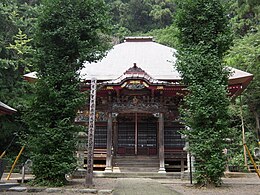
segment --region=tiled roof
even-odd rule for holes
[[[148,80],[152,83],[163,83],[165,80],[169,83],[177,83],[182,79],[175,67],[176,57],[175,58],[176,50],[174,49],[157,43],[152,41],[152,37],[127,37],[124,43],[116,45],[108,52],[106,57],[99,61],[95,63],[85,63],[84,68],[80,72],[80,74],[82,81],[88,81],[95,77],[99,82],[103,81],[108,84],[114,84],[119,82],[127,78],[140,78]],[[248,85],[253,76],[252,74],[233,68],[229,67],[232,73],[229,78],[229,84],[243,84],[244,89]],[[142,74],[135,72],[129,72],[126,74],[126,70],[130,70],[134,63],[135,65],[147,74]],[[35,72],[27,74],[23,76],[28,80],[35,80],[37,77]]]
[[[85,63],[85,67],[81,71],[81,76],[83,80],[89,80],[95,76],[98,80],[113,80],[118,78],[123,75],[125,71],[132,67],[134,63],[148,74],[154,79],[160,80],[175,79],[180,79],[179,75],[174,66],[175,60],[176,62],[176,58],[173,54],[177,51],[175,49],[153,42],[150,38],[145,39],[134,37],[134,39],[129,39],[123,43],[116,45],[108,52],[106,57],[99,61],[95,63]]]
[[[130,68],[135,64],[144,71],[152,78],[159,81],[176,81],[181,80],[181,77],[174,65],[176,61],[176,57],[175,56],[176,50],[172,48],[153,42],[151,37],[128,37],[125,42],[114,46],[109,52],[108,50],[107,56],[101,60],[95,63],[85,63],[85,67],[81,70],[80,75],[83,80],[91,80],[94,76],[98,80],[115,80],[121,77],[125,77],[124,72]],[[252,74],[234,68],[230,68],[232,72],[229,80],[247,77],[252,77]]]

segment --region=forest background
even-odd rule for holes
[[[41,0],[1,0],[0,7],[0,100],[18,110],[15,115],[0,116],[0,152],[2,153],[15,135],[19,135],[16,140],[7,153],[7,157],[11,162],[15,157],[21,146],[18,138],[26,134],[28,127],[23,118],[23,114],[28,112],[28,104],[34,96],[33,90],[33,86],[23,80],[23,75],[35,70],[35,44],[34,40],[35,32],[35,26],[41,4]],[[226,13],[229,19],[233,34],[233,44],[229,51],[225,54],[225,64],[254,74],[254,79],[248,88],[243,94],[241,98],[233,102],[230,107],[230,120],[234,137],[229,149],[230,161],[230,165],[239,166],[243,169],[243,155],[240,112],[240,106],[242,103],[242,114],[245,121],[246,137],[251,150],[255,147],[260,135],[260,28],[260,2],[257,0],[221,0],[226,8]],[[119,43],[127,36],[153,36],[156,42],[178,49],[179,45],[176,36],[178,31],[174,24],[176,7],[175,0],[106,0],[106,3],[109,8],[111,17],[112,29],[112,34],[111,39],[113,44]],[[26,151],[23,155],[23,159],[28,158]]]

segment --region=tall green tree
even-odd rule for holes
[[[80,84],[79,71],[83,66],[83,62],[92,62],[102,58],[109,46],[108,39],[106,35],[110,30],[107,8],[103,0],[44,0],[43,4],[37,25],[35,39],[37,43],[37,71],[38,80],[36,84],[36,96],[27,115],[26,120],[30,128],[30,133],[28,139],[28,145],[33,162],[33,172],[35,176],[35,182],[42,185],[51,185],[56,186],[63,185],[66,181],[64,176],[75,168],[75,160],[74,156],[75,146],[75,134],[78,130],[74,123],[76,111],[84,101],[85,97],[80,91]]]
[[[186,131],[190,147],[189,148],[190,152],[194,155],[196,160],[195,165],[195,169],[196,179],[199,184],[206,185],[214,184],[219,186],[225,169],[225,164],[226,160],[222,152],[225,147],[224,139],[228,136],[228,109],[229,101],[227,97],[227,90],[228,72],[224,67],[222,60],[224,53],[228,48],[231,41],[230,31],[228,27],[228,21],[225,16],[225,12],[222,5],[219,0],[179,0],[177,6],[176,24],[179,30],[179,41],[180,45],[178,55],[177,68],[183,79],[184,84],[188,86],[189,93],[185,99],[185,105],[183,112],[185,123],[190,129]]]
[[[23,82],[23,75],[28,71],[33,71],[32,61],[33,51],[32,31],[34,23],[34,19],[37,14],[37,7],[33,7],[23,3],[21,3],[16,0],[4,1],[4,0],[0,2],[0,21],[1,25],[0,30],[0,100],[9,105],[17,109],[18,111],[15,115],[9,116],[0,116],[0,127],[1,131],[0,138],[0,152],[3,152],[13,137],[13,134],[21,132],[23,128],[26,129],[26,125],[22,122],[21,117],[22,112],[24,109],[26,100],[29,96],[26,94],[29,89],[27,84]],[[7,158],[11,157],[12,152],[13,148],[16,153],[18,149],[11,147],[7,154]]]

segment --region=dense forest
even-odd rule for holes
[[[41,0],[1,0],[0,7],[0,100],[18,110],[17,114],[10,116],[0,116],[0,154],[4,151],[6,147],[12,139],[15,133],[19,135],[7,156],[10,159],[14,158],[12,152],[16,154],[20,147],[21,138],[27,135],[28,131],[25,117],[26,113],[30,112],[28,105],[34,96],[34,86],[23,81],[23,75],[36,70],[35,61],[37,37],[35,28],[39,14],[42,9]],[[252,82],[241,98],[232,103],[230,107],[230,119],[232,126],[231,130],[235,136],[232,157],[234,160],[230,163],[243,165],[240,111],[240,104],[242,104],[242,112],[245,122],[247,142],[251,144],[251,149],[253,149],[255,142],[260,137],[260,0],[222,0],[232,30],[233,42],[231,47],[225,54],[225,64],[254,74],[254,78]],[[108,20],[111,26],[110,33],[110,38],[112,45],[121,42],[125,36],[153,36],[155,41],[178,49],[179,45],[177,37],[178,31],[175,23],[176,3],[177,0],[106,0],[106,5],[110,13]]]

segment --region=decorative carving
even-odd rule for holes
[[[89,111],[85,110],[79,110],[77,113],[75,120],[76,124],[77,122],[82,123],[90,121],[89,120]]]
[[[127,83],[125,87],[128,89],[133,90],[140,90],[145,88],[145,85],[142,83],[128,83],[128,85]]]
[[[89,122],[89,111],[85,110],[83,111],[78,111],[77,115],[75,119],[75,122],[84,123],[85,123]],[[95,120],[98,122],[104,122],[108,120],[108,116],[107,112],[96,112],[95,115]]]
[[[154,113],[153,116],[157,118],[159,118],[159,113]]]
[[[117,117],[118,115],[118,113],[112,113],[112,117],[113,119]]]
[[[104,112],[97,112],[96,115],[96,121],[99,122],[104,122],[108,120],[108,113]]]
[[[131,102],[135,105],[137,105],[139,101],[134,95],[133,102]]]
[[[121,86],[122,88],[126,88],[132,90],[139,90],[149,87],[149,86],[146,82],[139,80],[133,80],[129,82],[129,81],[124,82]]]
[[[130,112],[128,111],[134,112],[132,111],[138,112],[142,111],[147,112],[164,112],[167,110],[166,107],[165,107],[158,102],[153,102],[155,103],[150,102],[146,102],[142,99],[139,98],[135,96],[130,98],[129,97],[128,101],[122,102],[113,102],[112,105],[112,111],[115,112]]]

